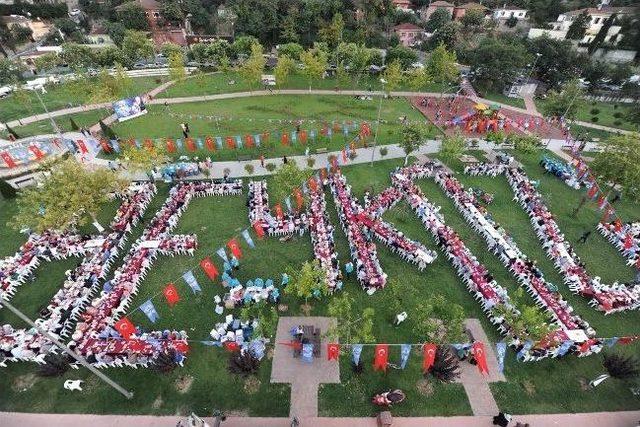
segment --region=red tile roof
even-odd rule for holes
[[[394,31],[424,31],[424,29],[414,24],[408,23],[404,23],[398,25],[394,27]]]

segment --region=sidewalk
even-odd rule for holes
[[[4,427],[83,427],[87,425],[94,427],[174,427],[181,418],[177,416],[137,416],[115,415],[51,414],[5,413],[0,413],[0,424]],[[574,427],[635,427],[640,419],[640,411],[629,411],[627,412],[604,412],[572,414],[515,415],[512,422],[528,423],[533,427],[556,427],[561,426]],[[393,427],[490,427],[492,423],[492,416],[456,416],[454,417],[432,417],[394,418]],[[370,418],[308,418],[300,420],[300,427],[377,427],[376,418]],[[220,427],[290,427],[292,421],[288,418],[230,417],[222,423]],[[212,418],[205,418],[209,424],[213,425]]]

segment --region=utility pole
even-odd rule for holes
[[[385,94],[385,87],[386,81],[381,78],[380,81],[382,84],[382,90],[380,96],[379,104],[378,109],[376,129],[375,133],[374,138],[373,148],[371,157],[370,166],[373,166],[373,163],[375,154],[375,150],[377,146],[377,142],[379,131],[381,116],[381,112],[382,104]]]
[[[39,332],[70,356],[72,357],[84,367],[97,376],[103,381],[115,389],[129,400],[133,397],[133,393],[126,390],[90,364],[83,358],[48,332],[36,324],[29,318],[19,310],[7,301],[0,298],[0,306],[4,305],[17,316]]]

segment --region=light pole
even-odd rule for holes
[[[43,329],[10,303],[0,298],[0,306],[4,305],[17,316],[39,332],[70,356],[72,357],[84,367],[88,369],[92,373],[97,376],[103,381],[115,389],[129,400],[133,397],[133,393],[126,390],[90,364],[82,357],[61,342],[47,331]]]
[[[381,77],[380,81],[382,84],[382,91],[380,96],[379,105],[377,116],[377,120],[376,129],[374,137],[374,142],[371,157],[370,166],[373,166],[373,162],[375,154],[375,150],[377,145],[377,140],[379,132],[381,113],[382,102],[384,97],[385,91],[384,89],[387,82]]]
[[[56,132],[60,137],[61,131],[60,133],[60,128],[58,127],[42,99],[36,88],[34,91],[38,99],[51,123],[51,124],[55,134]]]

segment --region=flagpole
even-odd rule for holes
[[[12,312],[21,319],[34,328],[70,356],[72,357],[84,367],[103,381],[116,390],[128,399],[133,398],[133,393],[126,390],[90,364],[82,357],[66,345],[61,342],[55,337],[47,331],[43,329],[10,303],[8,301],[0,299],[0,306],[4,305]]]

